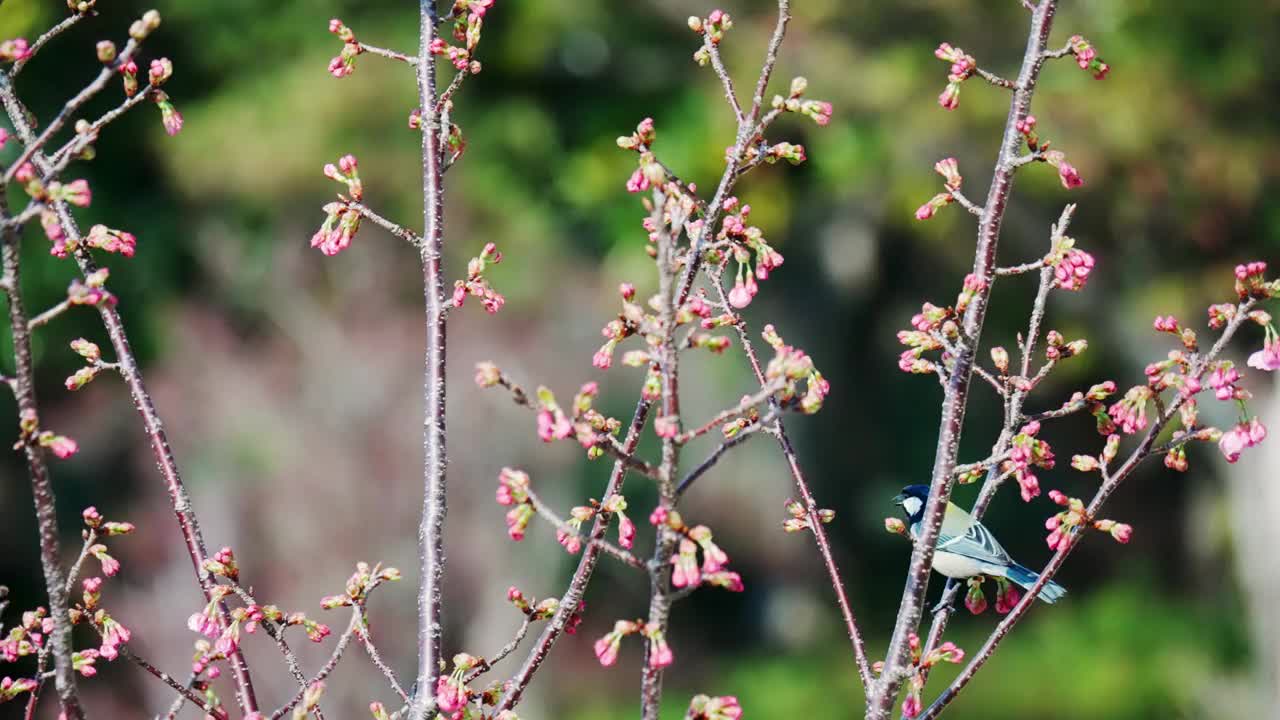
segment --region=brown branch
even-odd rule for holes
[[[27,56],[14,62],[13,66],[9,73],[10,78],[16,78],[21,71],[47,43],[80,21],[86,15],[77,13],[64,19],[41,35],[30,47]]]
[[[868,720],[885,720],[888,716],[902,683],[897,677],[909,664],[908,637],[916,631],[921,617],[933,563],[934,552],[946,506],[949,501],[971,379],[996,269],[995,261],[1002,223],[1013,183],[1014,169],[1010,166],[1023,140],[1016,127],[1028,114],[1043,60],[1043,52],[1051,30],[1058,0],[1042,0],[1033,14],[1025,53],[1008,115],[994,176],[980,221],[973,274],[983,284],[970,303],[963,322],[962,333],[967,340],[957,356],[944,396],[929,499],[925,508],[918,540],[914,545],[909,571],[885,663],[885,671],[870,694],[867,715]]]
[[[412,231],[385,218],[361,203],[353,202],[347,202],[346,206],[383,228],[392,234],[406,241],[416,248],[422,250],[424,246],[422,238]]]
[[[588,538],[586,544],[598,547],[602,550],[630,566],[647,571],[647,566],[644,561],[638,558],[630,552],[610,543],[603,538]],[[562,532],[572,535],[577,535],[577,531],[564,520],[553,512],[532,490],[525,488],[530,502],[536,512]],[[603,509],[596,512],[603,513]]]
[[[150,663],[136,654],[126,645],[121,645],[117,648],[119,653],[167,685],[180,695],[183,700],[191,702],[206,713],[212,715],[220,720],[227,720],[228,714],[224,708],[211,705],[205,699],[174,679],[171,675],[160,670]]]
[[[753,437],[761,431],[769,432],[777,430],[770,425],[778,416],[777,412],[771,412],[756,423],[740,430],[731,438],[724,440],[702,463],[686,474],[676,488],[677,497],[682,496],[695,481],[715,466],[721,458],[727,451]]]
[[[130,396],[141,419],[159,469],[166,485],[172,507],[198,579],[207,599],[213,599],[214,584],[211,577],[203,568],[207,553],[199,526],[161,421],[146,387],[119,314],[112,303],[98,303],[97,308],[116,354],[120,372],[130,390]],[[18,137],[29,148],[38,147],[35,133],[28,120],[27,111],[19,99],[8,76],[0,72],[0,100]],[[76,246],[74,257],[83,276],[89,276],[97,270],[97,265],[82,241],[83,237],[66,201],[55,201],[52,205],[67,236]],[[238,649],[232,653],[230,661],[241,707],[246,713],[257,711],[257,702],[247,665]],[[52,167],[50,161],[37,151],[28,156],[42,176],[47,176]],[[220,605],[220,614],[224,621],[228,615],[225,606]],[[136,41],[130,40],[130,46],[136,46]]]
[[[361,641],[363,646],[370,659],[388,681],[390,686],[401,698],[405,703],[409,702],[410,698],[397,679],[394,672],[381,657],[368,631],[368,620],[361,609],[362,615],[360,626],[355,633]]]
[[[55,685],[64,716],[77,720],[83,718],[73,667],[68,595],[60,555],[55,495],[44,449],[38,444],[37,436],[40,431],[30,330],[21,289],[20,236],[14,228],[7,228],[0,237],[4,291],[7,296],[15,369],[13,386],[20,421],[36,422],[37,426],[24,432],[20,442],[26,458],[39,530],[41,564],[54,628],[49,641],[54,660]],[[9,217],[7,198],[0,192],[0,217]]]
[[[429,48],[436,35],[437,10],[435,0],[419,0],[419,48],[416,72],[423,127],[421,150],[424,230],[420,256],[423,270],[426,343],[425,358],[423,443],[424,447],[423,508],[418,534],[419,566],[416,694],[411,701],[410,720],[424,720],[434,708],[433,691],[445,660],[442,648],[443,624],[443,587],[445,567],[444,526],[447,513],[446,386],[446,292],[443,271],[443,180],[440,147],[440,122],[434,60]]]

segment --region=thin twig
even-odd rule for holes
[[[21,71],[47,43],[80,21],[85,15],[81,13],[77,13],[66,18],[42,34],[30,47],[28,53],[25,57],[14,62],[13,66],[9,73],[11,78],[16,78]]]
[[[410,698],[397,679],[394,672],[381,657],[369,633],[367,617],[361,607],[362,616],[356,633],[370,659],[388,681],[390,686],[401,698],[405,703],[409,702]]]
[[[701,463],[687,474],[678,485],[676,491],[677,498],[682,496],[694,482],[713,467],[727,451],[753,437],[762,430],[770,427],[770,423],[777,417],[776,413],[771,412],[759,421],[738,431],[734,436],[724,441]]]
[[[272,712],[269,720],[278,720],[291,710],[302,701],[308,688],[315,684],[324,680],[334,670],[341,659],[352,637],[358,630],[362,615],[362,610],[357,605],[353,610],[350,622],[347,628],[340,637],[329,658],[313,678],[303,685],[285,705]]]
[[[150,663],[136,654],[126,645],[121,645],[117,647],[119,653],[167,685],[179,694],[184,700],[192,703],[205,712],[223,720],[228,719],[228,714],[224,708],[211,705],[205,699],[174,679],[171,675],[160,670]]]
[[[411,66],[416,66],[419,62],[419,58],[388,49],[361,42],[357,43],[360,53],[365,52],[405,63]]]
[[[469,684],[486,672],[499,662],[514,652],[526,636],[531,625],[531,618],[526,615],[515,635],[506,645],[490,657],[480,659],[479,665],[465,679],[465,683]]]

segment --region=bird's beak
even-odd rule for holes
[[[895,505],[902,506],[906,498],[906,494],[899,494],[893,498],[893,502]]]

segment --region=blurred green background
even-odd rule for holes
[[[406,128],[415,85],[406,67],[362,55],[351,78],[332,79],[324,67],[341,46],[325,25],[339,16],[366,42],[411,51],[416,45],[413,3],[222,0],[159,1],[164,23],[142,55],[174,59],[169,91],[187,120],[183,133],[168,139],[153,107],[143,106],[106,131],[95,162],[72,167],[93,183],[95,203],[80,216],[136,233],[138,256],[109,259],[113,284],[212,546],[233,545],[260,598],[317,615],[319,596],[338,592],[357,559],[400,565],[409,579],[375,599],[373,633],[401,675],[411,674],[416,512],[420,499],[421,278],[412,250],[368,224],[348,252],[326,259],[307,245],[336,187],[319,169],[348,151],[359,156],[368,205],[409,226],[420,225],[418,136]],[[734,128],[714,75],[691,62],[697,41],[684,19],[712,8],[682,0],[500,0],[489,16],[479,54],[485,70],[463,87],[454,115],[470,145],[448,177],[448,258],[451,277],[489,240],[507,256],[491,277],[510,302],[496,318],[471,305],[451,317],[449,649],[488,655],[508,639],[519,619],[504,601],[510,583],[539,598],[560,593],[574,564],[537,520],[524,544],[508,543],[492,493],[502,465],[527,467],[540,494],[564,509],[602,491],[607,469],[569,446],[543,447],[528,414],[470,384],[471,365],[488,358],[531,387],[543,382],[566,397],[584,380],[601,380],[609,413],[628,414],[641,377],[625,367],[601,373],[589,364],[623,280],[654,290],[638,201],[622,187],[635,161],[612,142],[647,115],[656,119],[659,157],[704,188],[716,181]],[[819,500],[839,513],[830,531],[874,656],[883,654],[909,548],[880,529],[897,489],[928,476],[937,428],[938,383],[898,372],[895,334],[924,300],[950,304],[972,260],[973,219],[955,207],[922,224],[911,213],[940,187],[932,162],[957,156],[970,197],[982,198],[1008,106],[1005,92],[970,81],[955,113],[937,107],[947,69],[931,52],[943,40],[964,48],[985,68],[1013,77],[1024,46],[1027,14],[1015,0],[798,1],[773,90],[799,74],[837,110],[829,128],[784,118],[771,137],[805,144],[809,163],[758,169],[738,187],[756,222],[787,259],[746,313],[754,328],[768,322],[812,355],[834,388],[822,414],[790,423]],[[1068,194],[1046,166],[1020,173],[1000,248],[1004,265],[1039,257],[1064,202],[1080,203],[1071,234],[1100,261],[1086,292],[1053,294],[1048,325],[1091,343],[1031,400],[1041,410],[1104,378],[1130,385],[1169,348],[1149,329],[1152,316],[1171,313],[1202,329],[1205,304],[1230,299],[1230,267],[1244,259],[1275,259],[1280,126],[1276,126],[1280,3],[1273,0],[1063,1],[1052,44],[1083,32],[1114,70],[1100,83],[1067,61],[1047,66],[1033,107],[1041,132],[1079,168],[1087,185]],[[1059,577],[1072,594],[1056,608],[1037,608],[949,713],[950,718],[1221,718],[1272,711],[1280,633],[1265,612],[1280,599],[1270,545],[1276,456],[1257,453],[1232,474],[1215,451],[1200,449],[1184,477],[1153,464],[1118,492],[1107,514],[1137,528],[1130,546],[1091,537]],[[830,589],[808,538],[781,533],[782,503],[793,491],[773,446],[751,442],[691,492],[685,517],[711,525],[748,585],[745,594],[701,592],[675,609],[666,716],[680,718],[692,693],[738,694],[750,717],[860,717],[860,695]],[[149,658],[179,674],[190,659],[185,617],[202,605],[127,394],[109,377],[72,396],[60,384],[79,364],[65,343],[80,335],[107,345],[95,315],[82,310],[37,335],[46,424],[81,440],[82,453],[55,470],[69,544],[85,504],[140,525],[139,535],[113,543],[126,568],[104,600]],[[599,668],[589,645],[616,620],[644,614],[648,584],[605,558],[590,591],[582,633],[559,644],[521,716],[589,720],[635,716],[639,643],[626,643],[618,668]],[[122,35],[147,4],[101,0],[101,15],[59,38],[19,77],[19,89],[42,120],[97,71],[92,43]],[[16,453],[0,464],[0,580],[14,587],[16,608],[42,603],[29,489]],[[707,417],[751,388],[738,358],[691,357],[684,384],[687,417]],[[988,519],[1014,555],[1034,568],[1048,556],[1040,527],[1053,505],[1001,493]],[[138,717],[167,703],[161,686],[122,665],[82,684],[103,717]],[[722,50],[743,89],[752,83],[774,15],[769,1],[726,0],[736,23]],[[1081,496],[1093,486],[1064,460],[1100,445],[1086,417],[1045,428],[1062,463],[1041,484]],[[36,309],[57,303],[73,273],[32,227],[24,285]],[[356,652],[331,683],[331,717],[361,717],[370,699],[392,700]],[[985,340],[1010,346],[1025,321],[1033,280],[999,284]],[[62,16],[62,3],[11,0],[0,7],[0,37],[33,36]],[[977,386],[963,445],[966,460],[984,456],[999,422],[997,404]],[[247,642],[268,705],[293,692],[267,640]],[[972,652],[996,620],[965,615],[953,622],[954,640]],[[632,478],[626,492],[639,519],[653,503],[646,481]],[[115,84],[91,108],[100,112],[120,101]],[[1268,377],[1251,376],[1249,388],[1269,399]],[[1210,419],[1230,422],[1230,408],[1205,408]],[[323,649],[305,648],[307,668],[319,665]],[[972,503],[975,486],[957,490],[960,504]],[[1246,332],[1237,355],[1261,344]]]

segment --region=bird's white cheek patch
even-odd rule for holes
[[[965,578],[972,577],[981,573],[980,564],[970,558],[943,551],[935,553],[933,568],[942,575],[951,578]]]
[[[906,513],[910,516],[916,515],[921,509],[923,505],[921,499],[913,497],[908,497],[903,502],[903,507]]]

